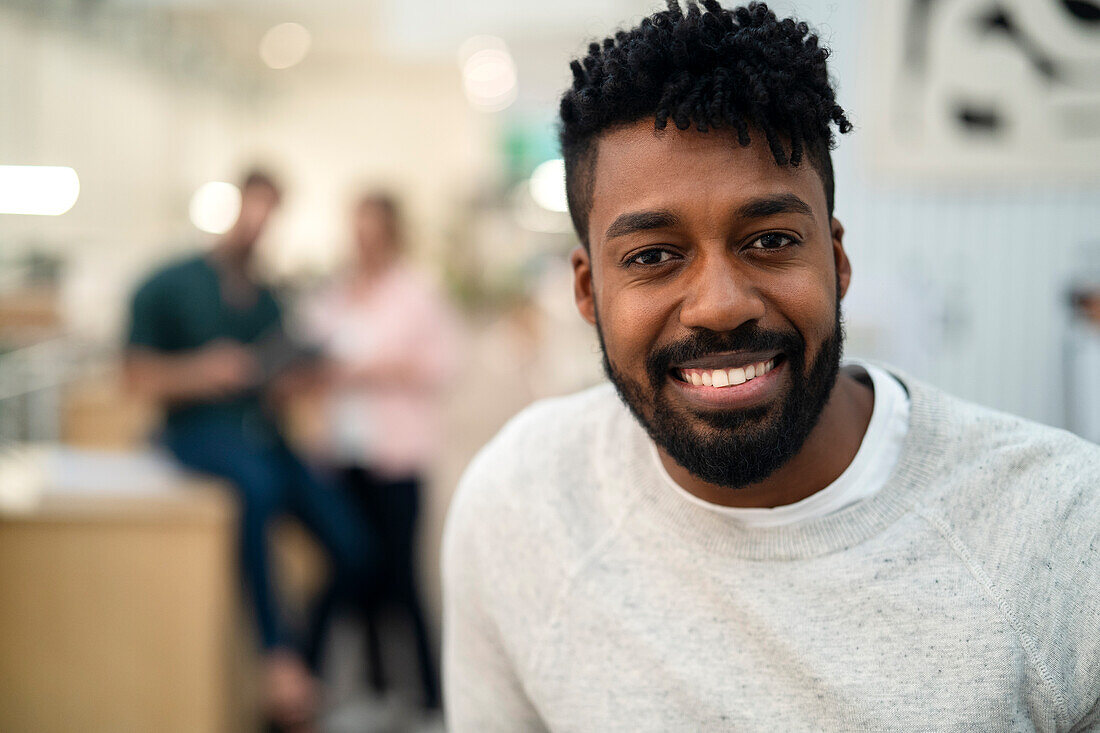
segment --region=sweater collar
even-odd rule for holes
[[[664,482],[650,459],[651,439],[624,406],[607,425],[595,447],[603,457],[619,455],[619,460],[608,461],[615,469],[604,473],[603,483],[611,482],[632,495],[623,499],[638,509],[629,523],[648,523],[643,532],[663,527],[677,533],[685,543],[694,543],[709,551],[755,560],[796,560],[840,551],[861,543],[885,529],[911,509],[942,466],[949,446],[946,431],[951,424],[949,399],[937,389],[890,369],[910,394],[910,425],[899,460],[886,484],[877,494],[833,514],[793,525],[772,528],[748,527],[736,520],[683,500]]]

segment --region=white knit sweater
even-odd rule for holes
[[[608,385],[533,405],[516,418],[472,461],[449,515],[443,553],[445,593],[444,659],[447,717],[454,733],[498,731],[708,731],[741,730],[1072,731],[1100,730],[1100,448],[1071,435],[959,401],[915,380],[900,377],[912,396],[910,430],[899,463],[882,491],[833,515],[779,528],[752,528],[683,500],[656,473],[645,434]]]

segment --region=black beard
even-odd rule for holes
[[[617,371],[609,362],[597,313],[597,325],[605,372],[623,400],[653,440],[687,471],[707,483],[736,489],[758,483],[770,476],[798,453],[820,417],[838,377],[843,341],[843,328],[838,297],[834,330],[807,371],[805,339],[797,331],[783,332],[764,331],[751,322],[729,332],[700,331],[680,342],[656,349],[645,360],[650,389]],[[689,418],[671,406],[665,392],[672,365],[719,352],[736,351],[778,351],[787,362],[791,385],[781,404],[718,412],[692,413],[694,417],[710,426],[704,431],[693,429]]]

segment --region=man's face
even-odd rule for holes
[[[812,165],[778,167],[759,133],[746,149],[726,132],[654,131],[651,119],[604,134],[599,141],[589,225],[590,250],[573,253],[576,296],[582,315],[597,325],[604,351],[605,366],[619,393],[659,446],[694,476],[714,484],[737,488],[761,481],[796,454],[815,424],[836,380],[841,346],[839,303],[851,274],[841,243],[843,228],[828,216],[824,186]]]
[[[250,247],[254,245],[263,232],[271,216],[279,204],[279,197],[277,191],[266,185],[258,184],[246,187],[242,192],[240,213],[235,227],[241,246]]]

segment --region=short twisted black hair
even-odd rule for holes
[[[560,139],[565,164],[569,209],[580,240],[587,246],[587,221],[592,202],[595,142],[603,132],[653,116],[656,129],[665,129],[669,119],[682,131],[694,124],[701,133],[711,128],[734,130],[741,146],[750,145],[750,130],[762,132],[777,165],[799,165],[806,153],[822,178],[831,217],[834,200],[831,150],[835,143],[832,124],[843,134],[852,129],[828,78],[826,60],[829,54],[805,23],[789,18],[781,20],[762,2],[727,11],[715,0],[702,0],[703,8],[689,0],[685,13],[677,0],[668,0],[668,8],[642,20],[639,26],[589,46],[587,57],[572,62],[573,83],[560,100]]]

